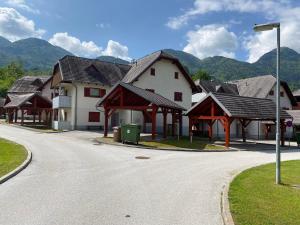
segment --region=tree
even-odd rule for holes
[[[9,88],[11,87],[16,80],[23,76],[24,76],[24,71],[22,65],[18,63],[14,63],[14,62],[4,67],[0,68],[0,97],[5,97]]]
[[[192,77],[192,78],[194,81],[199,79],[202,80],[211,80],[211,76],[205,71],[203,70],[199,70],[199,71],[195,73]]]

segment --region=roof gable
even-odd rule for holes
[[[46,82],[49,80],[50,76],[41,77],[33,76],[25,76],[21,78],[17,80],[16,80],[12,87],[8,90],[8,93],[31,93],[38,92],[40,89],[44,84]]]
[[[144,57],[138,60],[131,65],[131,68],[126,75],[122,80],[122,82],[127,83],[131,83],[135,81],[142,75],[157,61],[161,59],[165,59],[170,60],[175,64],[176,64],[180,71],[181,71],[185,78],[191,86],[191,87],[194,91],[197,89],[196,86],[188,73],[178,59],[161,50],[160,50]]]

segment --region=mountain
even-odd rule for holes
[[[0,66],[6,65],[13,61],[16,61],[22,63],[25,69],[30,70],[47,70],[51,69],[58,59],[59,59],[66,55],[72,55],[71,53],[59,47],[51,45],[50,43],[44,40],[35,38],[31,38],[20,40],[15,42],[11,42],[3,37],[0,37]]]
[[[121,64],[127,64],[131,63],[127,61],[122,59],[111,56],[101,56],[96,58],[102,61],[114,63]]]
[[[165,51],[174,56],[178,58],[188,69],[192,75],[200,69],[201,69],[207,72],[216,79],[219,79],[224,81],[229,80],[234,80],[249,77],[261,75],[271,74],[276,75],[276,60],[277,54],[275,49],[267,53],[262,56],[254,63],[244,62],[220,56],[209,57],[201,60],[194,56],[188,53],[182,51],[170,49],[165,49]],[[300,88],[300,54],[295,51],[291,49],[286,47],[282,47],[280,51],[281,55],[281,66],[280,75],[281,79],[287,81],[292,88]]]

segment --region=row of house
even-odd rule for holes
[[[142,125],[144,132],[160,133],[173,135],[177,133],[187,135],[191,132],[191,123],[186,113],[193,105],[205,100],[210,94],[218,96],[234,96],[229,98],[234,102],[237,96],[243,102],[249,102],[250,97],[254,103],[258,99],[267,99],[274,103],[275,99],[275,89],[276,79],[271,75],[261,76],[228,82],[210,81],[199,80],[194,82],[178,59],[163,51],[157,51],[133,62],[129,65],[106,62],[95,59],[89,59],[73,56],[65,56],[54,65],[52,77],[24,77],[18,80],[9,91],[4,105],[10,122],[21,120],[21,124],[26,123],[26,117],[33,117],[34,122],[38,121],[50,124],[55,129],[61,130],[88,129],[96,129],[106,131],[110,128],[126,123],[134,123]],[[274,121],[271,117],[267,120],[262,121],[253,117],[246,128],[247,136],[254,138],[262,138],[266,136],[266,129],[268,134],[272,135]],[[291,110],[297,106],[297,102],[286,82],[281,81],[281,107],[285,110]],[[226,133],[222,121],[217,121],[212,124],[211,136],[223,137]],[[239,138],[244,125],[238,119],[230,124],[230,136]],[[209,129],[209,123],[204,119],[194,124],[193,132],[205,135]]]

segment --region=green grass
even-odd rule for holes
[[[236,225],[300,225],[300,160],[296,161],[282,162],[282,185],[275,185],[275,164],[269,164],[257,167],[244,171],[234,179],[230,186],[229,195],[230,208],[235,224]]]
[[[151,140],[145,140],[145,137],[141,137],[141,142],[140,140],[139,145],[141,145],[145,147],[157,148],[176,149],[182,149],[182,148],[198,150],[223,150],[227,149],[224,146],[216,145],[210,143],[209,144],[207,139],[195,138],[194,136],[192,144],[191,142],[190,144],[190,139],[187,137],[181,137],[180,140],[176,139],[170,139],[153,141]],[[98,141],[109,144],[115,143],[114,142],[112,137],[102,137],[97,139]]]
[[[156,141],[141,141],[140,144],[141,144],[148,147],[163,148],[183,148],[199,150],[222,150],[226,149],[225,147],[208,143],[208,141],[204,139],[193,138],[193,142],[191,143],[189,138],[187,137],[183,137],[179,139],[181,140],[175,139],[171,139]]]
[[[8,173],[17,167],[22,164],[22,162],[26,159],[27,155],[27,151],[26,150],[23,146],[7,140],[3,139],[0,138],[0,177],[1,177]]]

